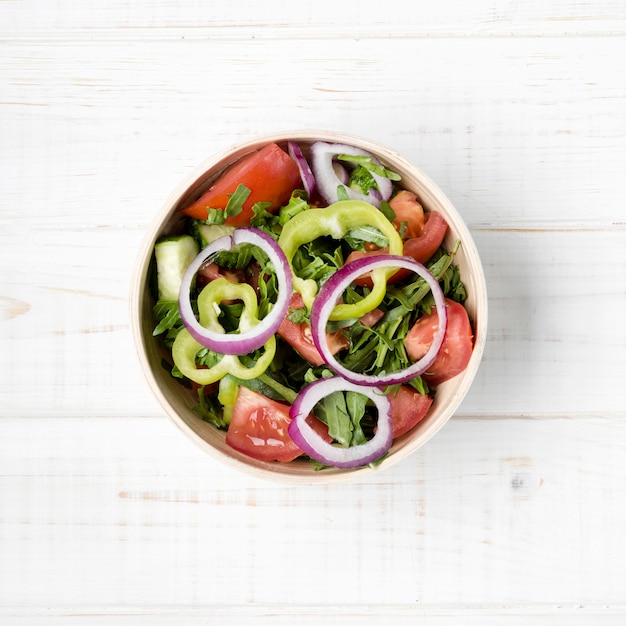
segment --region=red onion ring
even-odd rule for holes
[[[353,146],[342,144],[318,141],[311,144],[311,165],[318,189],[323,198],[330,204],[338,201],[337,187],[343,184],[349,199],[365,201],[379,208],[381,200],[387,200],[391,197],[392,189],[392,183],[390,179],[372,172],[371,173],[378,187],[378,191],[371,190],[366,194],[359,193],[350,188],[338,177],[333,165],[333,158],[340,154],[357,155],[371,157],[374,163],[380,164],[379,160],[371,153]]]
[[[347,469],[364,466],[379,459],[390,448],[393,438],[393,433],[390,400],[378,389],[356,385],[339,377],[321,378],[306,386],[297,396],[290,410],[291,421],[288,428],[288,433],[296,445],[312,458],[326,465]],[[378,420],[376,432],[373,438],[362,444],[349,447],[342,447],[326,442],[305,420],[319,401],[334,391],[352,391],[365,395],[373,401],[378,410]]]
[[[298,167],[305,191],[309,199],[311,199],[315,188],[315,179],[310,167],[299,146],[294,142],[290,141],[287,143],[288,153],[295,162]]]
[[[336,373],[347,380],[358,385],[373,386],[390,385],[402,383],[421,375],[431,366],[438,354],[444,339],[447,325],[447,312],[443,293],[437,280],[424,265],[408,257],[382,254],[358,259],[346,264],[332,275],[322,286],[311,307],[310,317],[312,338],[317,349],[327,365]],[[425,279],[431,289],[437,310],[439,322],[432,344],[424,357],[401,371],[388,373],[380,376],[375,376],[354,372],[340,364],[330,350],[326,340],[326,326],[330,315],[342,293],[356,278],[371,270],[389,266],[409,269]]]
[[[292,293],[292,276],[290,267],[284,253],[275,240],[262,231],[254,228],[239,228],[234,231],[232,235],[220,237],[212,242],[201,251],[187,269],[181,284],[178,302],[180,314],[184,325],[197,342],[215,352],[230,355],[241,355],[249,353],[264,345],[275,333],[287,313],[289,301]],[[240,243],[251,243],[263,250],[272,264],[277,277],[278,289],[277,299],[271,311],[255,326],[245,333],[238,335],[215,332],[204,327],[198,322],[193,311],[190,298],[191,286],[195,275],[206,260],[224,250],[228,250]]]

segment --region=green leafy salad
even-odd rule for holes
[[[182,232],[158,240],[155,246],[153,333],[166,349],[163,365],[195,395],[197,415],[226,433],[226,443],[243,455],[270,462],[312,461],[318,469],[330,466],[351,469],[383,460],[393,441],[413,428],[427,414],[438,385],[463,371],[472,352],[472,326],[463,304],[467,294],[454,257],[462,241],[447,249],[443,241],[449,227],[441,214],[424,210],[417,195],[403,188],[401,178],[371,154],[351,146],[318,142],[303,147],[290,142],[286,147],[271,144],[236,163],[191,205],[181,208],[185,218]]]

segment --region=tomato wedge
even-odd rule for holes
[[[259,150],[243,157],[223,173],[200,198],[182,210],[184,214],[197,219],[207,219],[208,208],[224,209],[229,199],[229,195],[234,193],[240,183],[245,185],[251,192],[238,215],[227,218],[224,223],[233,226],[248,226],[253,215],[252,206],[258,202],[271,202],[267,210],[272,213],[288,202],[292,192],[301,185],[300,173],[296,164],[286,152],[275,143],[270,143]]]
[[[470,359],[473,348],[473,333],[467,311],[460,303],[446,298],[448,322],[443,344],[435,361],[426,373],[421,376],[429,385],[435,386],[461,373],[466,367]],[[435,307],[431,313],[424,315],[418,319],[405,338],[405,344],[408,355],[415,361],[424,356],[432,343],[438,324],[438,317]]]
[[[424,264],[432,257],[442,244],[448,228],[448,225],[444,217],[438,211],[432,211],[425,214],[425,219],[423,231],[419,236],[408,239],[404,242],[403,250],[403,254],[412,258],[420,263]],[[401,268],[388,279],[388,283],[392,284],[396,283],[410,275],[410,270]]]
[[[431,211],[425,214],[425,219],[423,231],[419,236],[411,238],[405,241],[403,249],[403,254],[411,257],[415,260],[421,263],[426,263],[438,249],[442,243],[448,228],[448,224],[442,214],[436,211]]]
[[[398,437],[407,432],[423,419],[432,404],[433,400],[430,396],[421,394],[407,385],[401,385],[397,392],[390,392],[387,396],[391,404],[391,410],[393,434],[394,438]]]
[[[258,460],[288,462],[303,454],[302,450],[293,442],[288,433],[288,426],[290,422],[289,411],[289,405],[283,404],[245,387],[240,386],[234,407],[231,420],[226,436],[226,443],[234,449]],[[327,426],[313,416],[308,416],[307,421],[324,439],[329,440]]]
[[[277,331],[278,335],[284,339],[290,345],[305,359],[310,363],[318,366],[324,364],[323,359],[313,342],[311,330],[309,325],[305,323],[296,324],[286,317],[281,323]],[[346,348],[350,345],[349,340],[340,330],[335,332],[326,334],[327,342],[332,353],[335,354],[341,350]],[[304,308],[304,303],[300,294],[295,292],[292,295],[289,306],[292,309],[300,309]]]
[[[395,218],[393,221],[395,228],[399,231],[403,223],[406,224],[406,230],[403,237],[408,239],[421,236],[424,227],[425,217],[422,205],[417,200],[416,194],[407,190],[401,190],[388,202],[395,214]]]

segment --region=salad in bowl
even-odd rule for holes
[[[371,141],[348,135],[321,131],[283,133],[257,139],[226,152],[203,164],[169,199],[146,235],[133,279],[131,306],[133,329],[140,360],[150,386],[169,416],[197,443],[226,462],[264,477],[311,483],[342,480],[373,472],[395,463],[426,442],[452,415],[470,388],[484,348],[487,315],[486,292],[479,256],[467,227],[450,202],[426,175],[398,154]]]

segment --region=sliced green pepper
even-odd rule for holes
[[[236,355],[222,355],[219,361],[210,368],[196,368],[196,354],[205,348],[194,339],[187,329],[183,328],[178,333],[172,346],[172,356],[175,364],[182,374],[198,384],[205,385],[216,382],[229,373],[241,379],[248,380],[256,378],[264,372],[273,361],[276,348],[276,341],[273,335],[264,345],[264,352],[253,367],[246,367]],[[254,289],[246,283],[232,283],[222,277],[211,282],[203,288],[198,297],[199,320],[202,326],[216,332],[226,333],[218,319],[220,312],[219,304],[225,300],[241,300],[243,304],[239,327],[240,332],[246,332],[259,323],[257,298]]]
[[[237,380],[230,375],[225,375],[219,382],[218,400],[223,407],[223,418],[226,424],[230,424],[232,416],[233,409],[237,399],[239,388]]]
[[[290,264],[298,248],[303,245],[323,236],[330,236],[336,239],[342,239],[350,230],[367,225],[375,227],[382,232],[389,242],[389,254],[403,255],[403,243],[399,234],[383,213],[367,202],[352,200],[337,201],[326,208],[308,210],[297,214],[285,224],[278,241]],[[354,304],[341,304],[336,306],[328,319],[332,320],[342,320],[358,318],[377,307],[382,301],[386,292],[386,280],[396,269],[379,268],[372,272],[373,287],[370,293],[360,301]],[[305,305],[310,310],[318,290],[317,284],[313,279],[304,280],[293,274],[293,287],[301,295]]]

